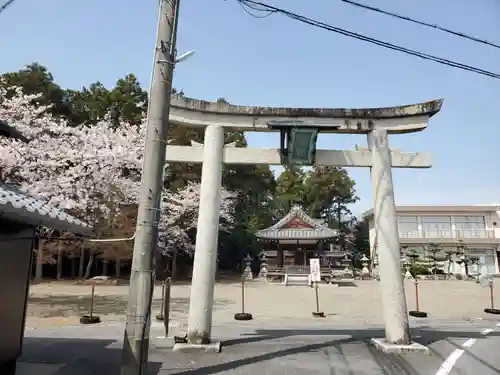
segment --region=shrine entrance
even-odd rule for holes
[[[374,203],[374,219],[378,247],[380,287],[386,338],[373,341],[379,345],[412,348],[404,286],[401,272],[399,239],[398,235],[392,176],[392,168],[431,168],[430,157],[422,153],[405,153],[389,149],[389,135],[423,131],[428,125],[429,119],[441,109],[442,99],[398,107],[356,109],[346,108],[295,108],[257,107],[233,105],[223,100],[211,102],[190,98],[183,95],[172,95],[169,120],[173,124],[190,127],[201,127],[205,129],[204,143],[190,146],[167,146],[165,162],[202,163],[202,173],[199,210],[188,321],[187,339],[190,345],[203,345],[211,342],[212,315],[214,299],[214,287],[217,259],[222,172],[223,164],[250,164],[316,166],[366,167],[371,169]],[[309,228],[278,228],[277,224],[265,232],[261,230],[258,237],[268,243],[284,267],[287,262],[295,263],[297,249],[312,246],[312,252],[325,249],[318,249],[319,244],[323,244],[334,236],[321,237],[328,229],[309,220]],[[280,149],[257,149],[237,147],[233,144],[224,145],[224,130],[254,132],[280,132]],[[318,133],[355,134],[367,136],[368,148],[351,150],[321,150],[316,148]]]
[[[295,252],[294,253],[294,265],[301,266],[306,266],[308,263],[308,259],[313,257],[309,256],[310,252],[305,251],[301,248],[297,248]]]

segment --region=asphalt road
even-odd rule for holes
[[[382,354],[369,344],[370,337],[383,337],[383,330],[379,327],[370,326],[354,327],[330,327],[328,322],[287,321],[285,326],[275,321],[240,323],[230,323],[214,327],[213,336],[223,341],[223,350],[220,354],[200,353],[176,353],[160,347],[163,342],[161,324],[155,323],[151,331],[152,346],[149,357],[151,374],[164,375],[256,374],[361,375],[491,375],[500,373],[500,357],[497,350],[500,344],[500,328],[495,321],[463,322],[419,321],[412,330],[414,340],[430,347],[430,355],[410,354],[399,356]],[[84,375],[119,374],[123,325],[113,324],[105,326],[66,327],[57,329],[34,329],[26,332],[24,353],[18,364],[18,375]]]

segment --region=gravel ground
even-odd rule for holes
[[[466,281],[435,281],[427,280],[419,283],[420,309],[427,312],[434,319],[459,321],[477,318],[492,318],[482,311],[489,306],[489,291],[474,282]],[[31,287],[27,317],[27,327],[70,325],[78,324],[78,317],[89,312],[91,287],[87,285],[75,285],[61,282],[39,284]],[[382,323],[382,309],[379,296],[379,283],[375,281],[347,281],[344,286],[321,285],[319,290],[321,310],[325,312],[329,320],[355,323],[376,324]],[[291,287],[254,281],[246,284],[246,310],[256,317],[274,319],[284,319],[309,318],[315,307],[314,289],[306,287]],[[123,322],[127,302],[128,286],[96,285],[95,312],[105,322]],[[216,285],[215,296],[214,323],[232,321],[234,313],[241,311],[241,285],[228,283]],[[180,325],[184,325],[187,318],[190,285],[173,285],[171,293],[171,320]],[[415,289],[412,281],[406,281],[408,309],[415,309]],[[154,294],[153,313],[159,312],[161,301],[161,287],[157,286]]]

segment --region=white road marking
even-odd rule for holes
[[[476,339],[471,339],[473,338],[469,339],[461,346],[464,347],[468,348],[471,347],[476,341]]]
[[[461,349],[455,349],[442,364],[438,370],[435,375],[448,375],[451,371],[453,367],[462,355],[464,354],[465,350]],[[476,339],[471,338],[461,345],[464,348],[470,348],[476,341]],[[485,334],[489,333],[494,330],[485,329],[483,332],[488,331],[487,333],[482,333]]]
[[[483,329],[481,332],[481,334],[486,335],[494,331],[494,329],[488,328],[487,329]]]
[[[499,327],[500,327],[500,323],[497,323],[496,326]]]
[[[465,351],[462,349],[455,349],[442,364],[439,369],[436,373],[436,375],[448,375],[458,360],[462,355]]]

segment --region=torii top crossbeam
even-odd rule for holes
[[[288,124],[292,122],[303,127],[309,126],[319,128],[321,132],[338,133],[365,134],[369,132],[379,123],[386,129],[389,134],[407,133],[420,131],[426,128],[429,119],[441,109],[442,99],[402,106],[379,108],[353,109],[337,108],[296,108],[247,106],[230,104],[223,100],[213,102],[195,99],[177,94],[171,96],[170,122],[176,124],[187,126],[201,127],[213,125],[244,131],[273,131],[269,124],[277,121]]]

